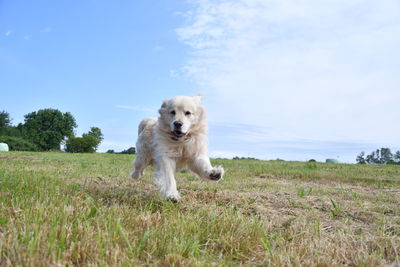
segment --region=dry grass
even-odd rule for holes
[[[182,203],[174,204],[160,200],[148,169],[143,180],[133,181],[128,177],[132,157],[124,155],[99,154],[23,153],[0,153],[0,266],[40,266],[59,265],[96,266],[100,265],[119,266],[147,265],[156,266],[225,266],[240,265],[255,266],[303,265],[310,266],[399,266],[400,259],[400,166],[368,166],[337,164],[240,160],[215,160],[215,163],[224,165],[227,170],[226,180],[216,183],[197,179],[185,172],[178,174],[178,185],[183,197]]]

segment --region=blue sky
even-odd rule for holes
[[[23,121],[23,115],[42,108],[55,108],[73,113],[78,123],[77,136],[87,131],[92,126],[101,127],[105,137],[99,151],[110,149],[118,151],[135,145],[137,126],[142,118],[157,115],[157,110],[163,99],[178,95],[191,95],[202,92],[207,107],[210,127],[210,156],[218,157],[246,156],[267,159],[281,158],[291,160],[336,158],[345,162],[352,162],[361,150],[368,151],[384,146],[400,150],[400,129],[398,104],[400,100],[400,4],[397,0],[370,1],[366,0],[303,0],[171,1],[22,1],[0,0],[0,77],[1,109],[9,112],[15,124]]]

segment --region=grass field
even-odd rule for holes
[[[177,179],[182,201],[176,204],[161,200],[152,181],[151,170],[147,170],[144,177],[138,181],[131,180],[128,175],[133,157],[128,155],[104,154],[81,154],[0,152],[0,266],[47,266],[51,265],[108,266],[230,266],[235,265],[258,266],[301,265],[312,266],[399,266],[400,259],[400,166],[372,166],[295,162],[243,160],[214,160],[214,163],[223,165],[226,170],[225,180],[217,183],[194,178],[188,173],[179,173]]]

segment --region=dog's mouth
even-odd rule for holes
[[[179,130],[175,130],[171,132],[171,135],[177,138],[180,138],[185,136],[187,134]]]

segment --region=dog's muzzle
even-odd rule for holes
[[[184,133],[180,130],[175,130],[171,132],[171,135],[176,138],[180,138],[185,136],[187,134],[185,133]]]
[[[174,129],[171,133],[171,134],[174,138],[178,139],[185,136],[187,134],[182,131],[182,129],[183,123],[180,121],[176,121],[173,123]]]

